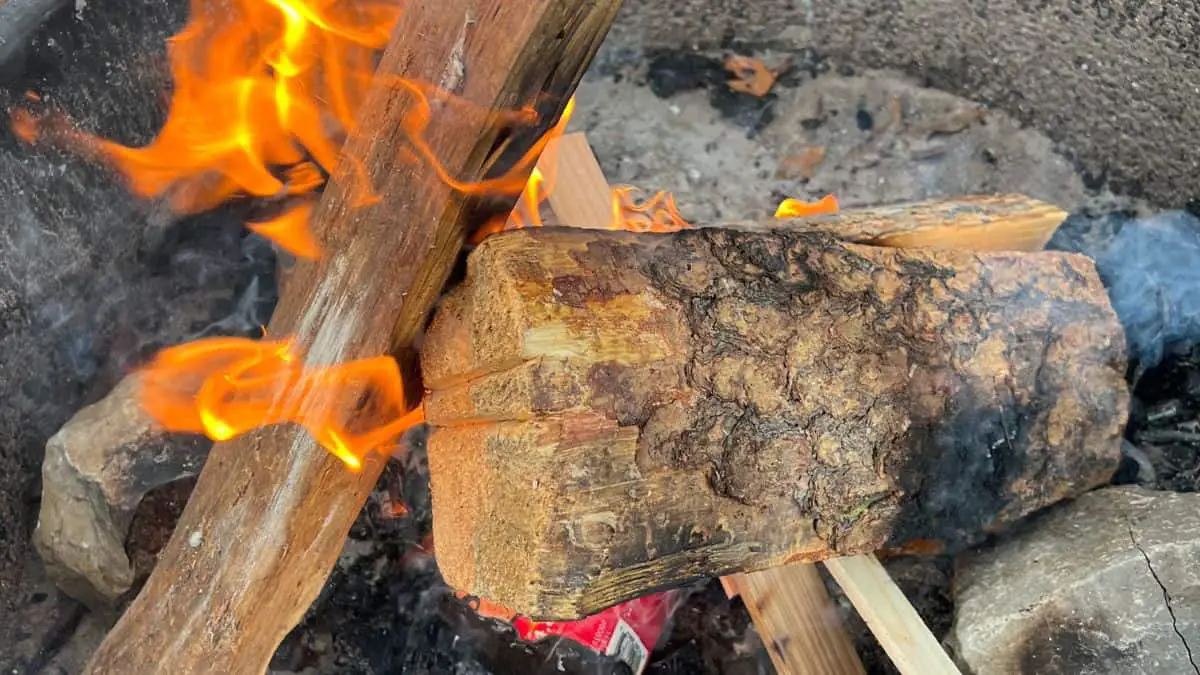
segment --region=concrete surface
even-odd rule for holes
[[[637,82],[638,76],[587,78],[578,91],[578,109],[569,129],[585,132],[611,184],[630,184],[649,192],[672,191],[685,218],[703,224],[770,216],[784,196],[814,200],[832,192],[844,207],[901,202],[955,194],[1018,192],[1053,203],[1072,211],[1087,207],[1131,206],[1088,188],[1070,162],[1059,155],[1050,139],[997,110],[978,116],[978,106],[960,97],[923,87],[889,73],[865,71],[859,76],[824,75],[797,86],[776,86],[771,120],[755,135],[713,106],[705,89],[687,90],[664,99]]]
[[[785,48],[809,47],[840,60],[865,66],[899,68],[935,86],[1000,108],[1047,133],[1096,180],[1107,178],[1121,191],[1144,195],[1164,205],[1178,206],[1200,195],[1200,153],[1195,150],[1200,124],[1200,4],[1188,0],[818,0],[642,0],[627,3],[610,40],[610,48],[717,48],[732,41]]]

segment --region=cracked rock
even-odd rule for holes
[[[43,470],[43,496],[34,541],[50,575],[63,591],[97,610],[111,607],[134,583],[134,570],[124,546],[133,515],[144,495],[153,488],[199,473],[211,444],[203,437],[169,434],[157,426],[140,410],[137,399],[138,383],[135,375],[123,380],[106,398],[78,412],[47,444]]]
[[[974,675],[996,675],[1016,673],[1062,674],[1200,673],[1196,665],[1200,643],[1200,494],[1156,492],[1136,487],[1113,487],[1089,493],[1030,522],[1027,528],[992,547],[959,557],[955,593],[957,614],[950,641],[961,661]]]

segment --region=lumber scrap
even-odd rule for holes
[[[873,554],[826,559],[824,564],[844,591],[898,670],[904,675],[959,675],[960,671],[925,624],[914,608]]]
[[[740,596],[779,675],[862,675],[865,670],[843,625],[836,606],[831,599],[814,563],[795,563],[744,574],[731,575],[721,578],[727,594]]]
[[[572,227],[588,229],[608,229],[613,220],[613,202],[611,190],[583,132],[566,134],[547,145],[543,158],[546,167],[543,173],[553,177],[547,200],[557,223]]]
[[[1069,254],[906,250],[840,243],[827,234],[765,227],[760,231],[708,228],[662,236],[547,228],[496,235],[474,251],[466,283],[450,295],[431,327],[422,357],[431,423],[430,460],[440,567],[451,585],[538,619],[574,619],[646,591],[695,579],[876,550],[926,538],[960,545],[979,533],[1107,481],[1115,469],[1128,405],[1123,335],[1090,260]]]
[[[313,218],[313,228],[328,257],[316,263],[300,263],[291,271],[286,289],[267,331],[276,336],[294,335],[313,363],[330,363],[388,353],[407,355],[461,248],[467,229],[483,221],[474,201],[446,186],[425,162],[415,162],[405,143],[405,123],[419,103],[406,88],[395,85],[398,77],[430,83],[488,112],[531,106],[546,112],[537,128],[505,129],[494,113],[482,121],[437,104],[422,138],[448,171],[462,181],[475,181],[508,169],[558,117],[612,22],[620,1],[531,0],[517,4],[500,0],[446,0],[406,5],[380,63],[375,84]],[[263,672],[280,641],[300,619],[321,588],[366,497],[385,464],[381,456],[356,473],[350,471],[303,432],[289,427],[265,429],[214,448],[186,509],[151,578],[91,660],[90,673]],[[365,201],[360,176],[367,178],[379,200]],[[497,209],[511,209],[515,196],[497,200]]]
[[[834,214],[770,221],[765,227],[785,227],[792,230],[828,232],[846,241],[892,247],[969,250],[974,251],[1041,251],[1068,214],[1057,206],[1017,194],[975,195],[847,210]],[[742,223],[741,227],[757,230],[765,226],[761,223]]]

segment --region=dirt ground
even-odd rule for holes
[[[856,70],[805,51],[751,54],[781,72],[772,93],[759,97],[729,91],[722,53],[641,52],[606,49],[579,90],[579,110],[571,128],[586,132],[611,183],[673,191],[685,216],[699,223],[764,216],[784,197],[816,198],[832,192],[846,206],[910,200],[945,194],[1017,191],[1081,212],[1140,212],[1144,207],[1089,183],[1045,135],[1001,113],[887,72]],[[418,552],[428,511],[417,502],[410,519],[388,520],[368,509],[348,541],[347,552],[318,603],[281,649],[272,670],[277,673],[490,672],[559,672],[586,661],[581,655],[514,645],[508,632],[468,616],[445,592],[431,560]],[[182,294],[203,292],[199,284],[232,272],[209,259],[227,255],[240,278],[181,324],[165,297],[134,312],[113,310],[105,325],[86,328],[99,346],[81,347],[64,336],[61,344],[40,345],[26,324],[5,324],[23,318],[29,289],[18,289],[10,312],[0,286],[0,324],[9,339],[46,356],[46,373],[68,372],[70,354],[86,354],[86,372],[56,389],[27,385],[19,415],[33,415],[39,401],[61,400],[49,409],[60,424],[68,408],[96,395],[93,389],[152,345],[142,335],[168,325],[174,339],[194,335],[235,310],[252,277],[274,284],[262,270],[263,259],[223,228],[215,246],[193,224],[182,238],[150,246],[157,273],[105,273],[109,289],[170,287]],[[36,509],[37,449],[54,425],[22,433],[10,483],[20,488],[19,515],[0,523],[17,554],[8,567],[10,583],[0,601],[0,656],[4,672],[76,673],[112,618],[91,615],[47,585],[26,543]],[[712,585],[698,588],[648,669],[648,673],[768,673],[770,668],[743,609]],[[946,560],[892,562],[893,570],[936,630],[948,629]],[[8,136],[0,147],[10,167],[32,161],[41,173],[32,187],[49,191],[63,181],[84,179],[83,186],[106,180],[67,157],[32,155]],[[90,284],[85,277],[72,277],[38,296],[40,302],[57,301]],[[861,623],[852,624],[873,672],[889,672]],[[84,222],[89,207],[115,222],[135,208],[122,200],[118,209],[74,204],[71,217]],[[411,499],[423,500],[419,465],[399,472]],[[135,244],[118,250],[119,263],[134,270],[148,259]],[[73,250],[51,238],[38,243],[48,260],[71,256]],[[107,116],[122,115],[120,96],[108,96],[99,110]],[[98,258],[112,244],[91,243],[86,250]],[[126,294],[131,303],[153,291]],[[139,134],[154,121],[138,118]],[[594,662],[587,672],[604,672]]]

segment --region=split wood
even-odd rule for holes
[[[459,114],[434,114],[423,137],[444,166],[459,179],[474,182],[503,169],[555,121],[606,34],[620,4],[619,0],[442,0],[407,3],[380,64],[375,86],[360,113],[358,128],[347,141],[343,158],[314,215],[313,225],[327,258],[294,269],[267,332],[276,336],[294,335],[312,363],[333,363],[392,352],[404,360],[463,245],[467,228],[477,224],[471,202],[439,181],[430,167],[401,152],[406,145],[402,121],[417,108],[411,93],[389,83],[395,77],[426,82],[457,95],[486,111],[555,104],[538,129],[521,130],[505,136],[493,119],[478,120]],[[214,448],[176,530],[147,584],[89,662],[89,673],[263,672],[283,637],[297,624],[324,584],[349,529],[383,468],[384,458],[371,458],[361,472],[353,473],[301,431],[289,427],[266,429]],[[354,206],[364,190],[348,157],[357,159],[380,200],[370,206]],[[510,209],[516,195],[497,204]]]
[[[544,227],[493,236],[473,252],[466,281],[447,297],[428,334],[421,358],[427,385],[435,532],[441,569],[451,585],[537,619],[574,619],[656,588],[698,579],[939,540],[954,546],[1107,481],[1119,461],[1121,433],[1128,411],[1122,331],[1090,259],[1070,254],[903,249],[842,243],[828,234],[765,221],[753,231],[710,227],[663,236]],[[932,213],[987,222],[993,201],[1012,214],[1049,208],[1030,199],[1022,210],[1012,197],[912,204],[902,210],[908,220]],[[847,223],[862,223],[889,209],[842,213]]]

